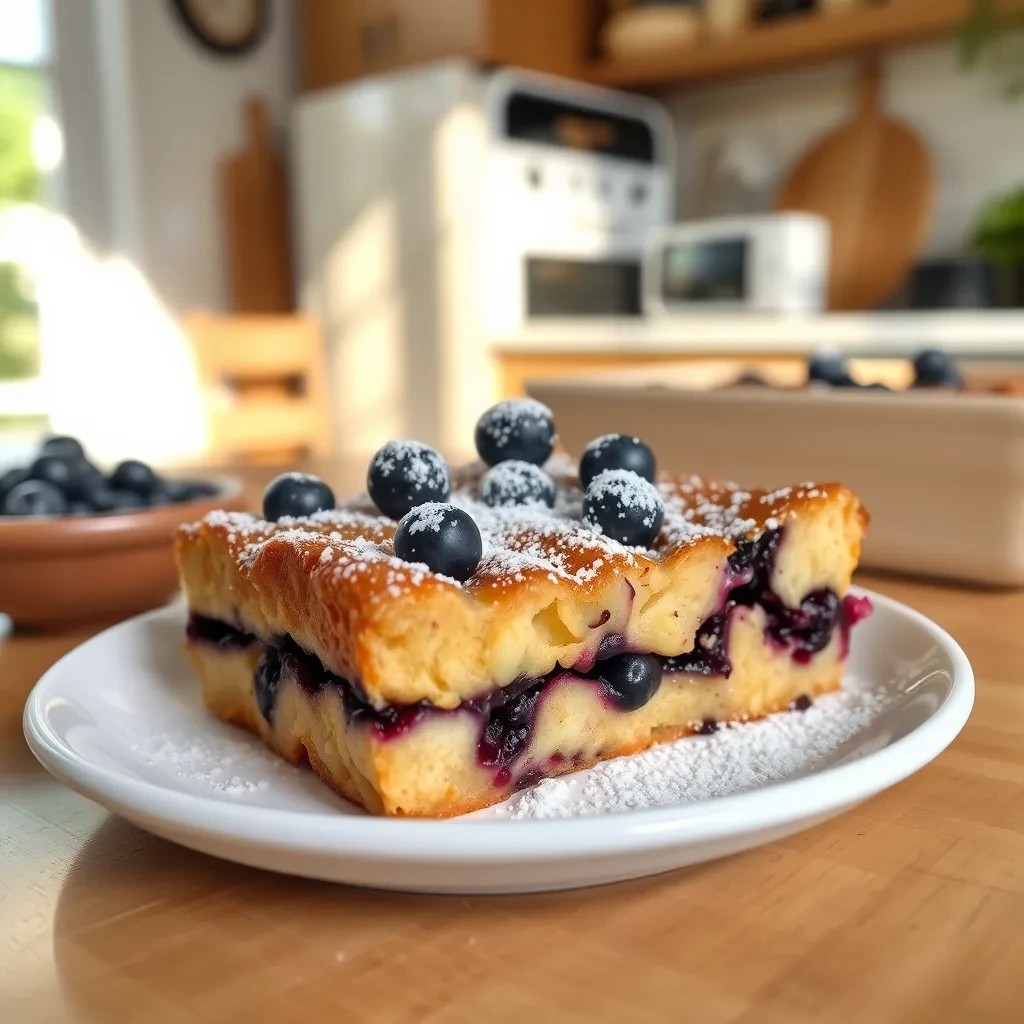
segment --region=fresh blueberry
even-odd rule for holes
[[[271,722],[277,691],[281,682],[283,665],[279,649],[274,646],[266,646],[254,670],[253,679],[254,695],[259,711],[267,722]]]
[[[174,480],[165,480],[163,490],[167,501],[174,503],[193,501],[208,497],[212,497],[219,493],[219,489],[215,484],[204,481]]]
[[[453,505],[437,502],[430,502],[418,506],[406,514],[399,523],[394,536],[394,547],[396,555],[405,561],[426,564],[433,572],[462,581],[467,580],[476,569],[482,556],[482,538],[476,523],[468,513]]]
[[[40,454],[58,455],[69,459],[82,460],[86,458],[85,451],[81,443],[75,438],[68,436],[53,436],[45,439],[40,448]]]
[[[13,488],[5,497],[3,507],[4,514],[15,516],[52,516],[65,514],[68,509],[67,500],[57,487],[43,480],[26,480]]]
[[[151,491],[144,497],[144,503],[150,507],[159,507],[171,503],[171,499],[170,494],[165,485],[161,482]]]
[[[533,504],[554,507],[556,492],[555,482],[542,468],[534,464],[518,460],[508,460],[493,467],[484,474],[480,482],[480,496],[485,503],[491,506],[528,505]]]
[[[56,488],[68,499],[78,497],[84,484],[91,478],[91,465],[83,459],[54,454],[42,454],[35,459],[29,468],[30,479],[46,483]]]
[[[628,470],[610,469],[602,472],[592,480],[586,491],[583,503],[583,521],[585,525],[625,545],[649,547],[658,534],[664,518],[663,502],[653,484]]]
[[[807,369],[808,381],[824,383],[833,386],[848,386],[851,382],[844,358],[837,352],[823,350],[813,353],[809,359]]]
[[[133,491],[123,490],[111,491],[114,503],[110,511],[117,512],[127,512],[136,510],[143,507],[145,503],[145,499]]]
[[[188,481],[168,480],[164,482],[164,490],[168,501],[176,503],[191,500],[192,496],[191,485]]]
[[[602,684],[616,706],[623,711],[634,711],[644,707],[653,697],[661,684],[662,668],[660,659],[653,655],[626,653],[597,663],[592,673]]]
[[[68,514],[75,516],[93,515],[97,511],[88,501],[80,500],[72,500],[68,506]]]
[[[219,494],[221,489],[217,484],[209,481],[192,481],[188,483],[188,496],[189,500],[196,500],[215,496]]]
[[[528,398],[517,398],[503,401],[490,408],[480,418],[475,429],[475,444],[481,459],[490,466],[513,459],[541,465],[550,457],[555,441],[554,417],[550,409],[538,401]]]
[[[87,505],[95,512],[103,512],[110,511],[117,507],[118,499],[115,493],[101,477],[98,481],[91,481],[82,488],[78,500]]]
[[[939,349],[927,349],[920,352],[913,361],[914,373],[914,387],[961,388],[964,383],[962,375],[948,355]]]
[[[592,440],[585,449],[581,457],[579,467],[579,477],[582,485],[585,489],[597,475],[607,469],[617,469],[628,470],[648,481],[653,481],[656,470],[656,460],[650,448],[638,438],[620,434],[607,434]]]
[[[2,509],[3,503],[6,495],[18,485],[24,482],[30,478],[29,469],[22,467],[16,467],[8,470],[0,476],[0,509]]]
[[[116,466],[110,478],[110,485],[116,491],[130,491],[144,498],[156,490],[160,482],[158,476],[151,467],[141,461],[130,459],[121,462]]]
[[[275,521],[283,517],[303,517],[335,507],[335,498],[332,490],[324,481],[313,475],[293,472],[280,475],[269,484],[263,495],[263,517],[269,521]]]
[[[103,471],[97,466],[86,458],[77,461],[78,473],[77,485],[79,493],[93,486],[101,484],[107,485],[107,478]]]
[[[445,502],[450,495],[451,483],[449,470],[443,457],[433,448],[415,441],[390,441],[377,451],[371,460],[367,475],[367,489],[373,502],[384,515],[398,521],[416,506],[429,502]]]

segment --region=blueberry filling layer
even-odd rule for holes
[[[191,612],[186,627],[186,636],[189,641],[207,643],[223,650],[239,650],[260,642],[257,637],[242,631],[220,620],[200,615]]]
[[[210,644],[223,651],[243,650],[257,644],[262,650],[253,675],[254,696],[261,715],[271,723],[281,682],[290,675],[310,695],[330,686],[340,694],[349,723],[372,728],[382,740],[402,735],[427,716],[452,713],[470,714],[478,720],[477,760],[480,766],[493,772],[496,786],[504,786],[513,781],[511,769],[530,744],[537,713],[548,690],[558,682],[578,681],[596,686],[609,706],[626,713],[646,706],[660,687],[663,672],[676,672],[708,677],[728,677],[733,669],[729,656],[729,629],[734,610],[759,605],[766,615],[766,634],[774,644],[787,651],[802,665],[827,646],[837,629],[841,637],[841,655],[847,655],[849,628],[871,610],[866,598],[840,597],[828,588],[812,591],[796,609],[788,607],[771,588],[770,579],[782,533],[774,531],[740,545],[729,561],[731,586],[722,608],[700,626],[692,652],[669,658],[629,651],[627,639],[619,633],[604,636],[597,650],[572,671],[559,668],[541,678],[524,678],[465,702],[450,712],[425,702],[376,707],[369,703],[358,686],[328,670],[318,659],[286,636],[267,642],[223,622],[192,613],[187,626],[188,640]],[[717,724],[708,719],[700,731],[712,732]]]
[[[766,633],[775,644],[790,651],[795,662],[805,664],[826,647],[837,629],[840,633],[843,657],[847,654],[850,627],[868,614],[870,608],[865,599],[849,596],[842,598],[831,589],[822,588],[809,593],[798,608],[790,608],[770,586],[777,552],[784,536],[781,530],[767,531],[753,541],[741,541],[729,559],[729,571],[737,583],[729,592],[722,610],[704,622],[697,634],[693,650],[683,655],[665,659],[665,670],[728,678],[732,669],[728,651],[728,637],[731,614],[734,608],[760,606],[766,615]]]

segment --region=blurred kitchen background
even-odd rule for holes
[[[364,458],[389,437],[418,436],[457,458],[471,455],[473,422],[498,397],[523,393],[527,382],[600,376],[706,387],[748,376],[786,386],[804,381],[808,355],[824,347],[847,355],[856,381],[906,387],[912,375],[907,358],[925,347],[941,347],[986,381],[1024,376],[1024,0],[714,0],[646,3],[611,0],[0,0],[0,454],[28,448],[42,430],[77,435],[101,461],[133,456],[165,464],[285,463],[311,457]]]

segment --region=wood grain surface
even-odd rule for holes
[[[9,1024],[64,1022],[385,1022],[708,1022],[712,1024],[1010,1022],[1024,1017],[1024,593],[974,591],[940,585],[866,577],[861,581],[916,607],[948,629],[964,646],[978,675],[978,698],[970,723],[951,748],[916,776],[829,823],[745,854],[643,881],[563,894],[484,898],[427,897],[380,893],[278,876],[216,860],[151,837],[59,785],[35,763],[21,738],[21,709],[34,682],[54,660],[87,637],[87,631],[50,636],[8,636],[0,640],[0,1021]]]

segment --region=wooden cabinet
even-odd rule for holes
[[[727,38],[703,36],[686,46],[668,45],[629,57],[602,57],[598,43],[599,24],[607,14],[623,6],[624,0],[298,0],[303,89],[317,89],[376,73],[448,57],[461,57],[495,65],[514,65],[619,88],[650,89],[794,67],[949,34],[959,29],[971,15],[973,0],[886,0],[757,25]],[[1021,0],[993,0],[997,16],[1019,15]]]
[[[301,0],[298,6],[303,89],[313,90],[378,73],[446,57],[474,57],[482,50],[484,37],[480,0],[443,0],[439,3],[426,3],[421,0]]]
[[[299,0],[298,11],[303,90],[315,90],[370,75],[445,58],[460,57],[496,65],[515,65],[572,77],[581,77],[599,5],[587,0],[345,0]]]

